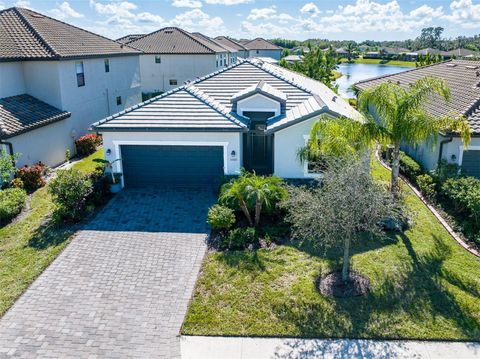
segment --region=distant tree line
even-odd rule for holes
[[[275,39],[269,40],[273,43],[284,48],[291,49],[300,46],[306,46],[309,44],[314,47],[326,48],[330,47],[337,48],[346,48],[354,44],[354,47],[363,45],[371,49],[372,51],[382,47],[398,47],[407,48],[414,51],[426,48],[435,48],[441,50],[448,51],[459,48],[465,48],[474,51],[480,51],[480,34],[472,36],[459,36],[455,38],[442,38],[444,27],[427,27],[422,29],[418,37],[414,39],[410,39],[401,41],[380,41],[368,40],[360,42],[356,42],[351,40],[346,40],[310,39],[304,41],[280,39]]]

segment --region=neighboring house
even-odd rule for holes
[[[424,48],[426,49],[422,49],[414,52],[418,53],[416,54],[419,55],[425,56],[429,54],[429,55],[436,56],[443,53],[441,50],[430,48]]]
[[[409,54],[410,50],[405,48],[395,47],[382,47],[377,50],[379,51],[374,51],[366,52],[363,57],[365,58],[380,59],[378,58],[387,59],[395,59],[404,57],[408,52]]]
[[[307,46],[299,46],[294,48],[290,51],[292,54],[301,55],[305,55],[309,53],[310,52],[310,48]]]
[[[323,84],[299,74],[271,64],[252,59],[240,61],[235,65],[204,77],[92,125],[92,130],[103,135],[106,159],[111,161],[117,159],[115,170],[124,174],[122,178],[124,186],[205,186],[217,183],[223,175],[237,175],[242,167],[264,175],[273,174],[287,178],[313,178],[319,173],[311,173],[307,163],[301,164],[296,153],[307,143],[311,127],[320,114],[358,118],[359,114],[340,97]]]
[[[10,8],[0,11],[0,141],[3,148],[21,154],[17,164],[20,166],[40,161],[50,166],[58,165],[65,160],[65,152],[68,148],[74,154],[74,140],[85,133],[92,122],[136,104],[141,100],[140,83],[139,52],[116,42],[33,11],[21,8]]]
[[[289,55],[285,57],[282,59],[286,61],[290,64],[293,64],[297,62],[303,62],[303,56],[301,55]]]
[[[450,59],[454,58],[461,59],[469,59],[471,58],[476,59],[480,58],[480,52],[471,50],[469,49],[460,48],[452,50],[442,52],[443,59]]]
[[[350,54],[346,49],[342,48],[339,48],[335,50],[336,56],[340,58],[346,58],[353,55]]]
[[[227,46],[236,50],[239,58],[243,58],[244,59],[249,57],[249,50],[243,45],[241,43],[230,38],[225,36],[217,36],[215,39],[216,41],[225,46]]]
[[[480,177],[480,61],[452,60],[403,72],[393,75],[389,75],[357,83],[355,87],[360,91],[387,81],[395,82],[405,87],[416,80],[428,76],[434,76],[444,79],[451,91],[451,100],[446,102],[435,96],[427,103],[426,108],[431,114],[439,117],[446,116],[458,116],[463,115],[469,122],[472,133],[472,139],[469,145],[468,150],[464,151],[461,138],[456,133],[439,134],[437,145],[432,149],[427,143],[411,148],[404,146],[404,150],[423,165],[428,170],[434,169],[440,159],[460,165],[465,172],[471,175]]]
[[[191,34],[197,38],[197,39],[205,41],[214,46],[221,48],[225,51],[227,51],[227,64],[230,65],[235,64],[238,58],[238,50],[234,47],[224,44],[203,34],[198,32],[195,32]]]
[[[281,59],[282,48],[262,38],[257,38],[246,42],[242,45],[249,50],[249,58],[258,57],[263,57],[267,58],[268,57],[272,58],[277,61]]]
[[[130,34],[117,39],[116,41],[122,44],[126,44],[126,43],[137,39],[146,35],[147,34]]]
[[[187,82],[223,68],[229,65],[230,53],[225,47],[206,39],[200,34],[195,35],[176,27],[166,27],[126,43],[128,45],[144,52],[140,57],[140,64],[142,83],[142,92],[147,93],[164,92],[182,85]]]

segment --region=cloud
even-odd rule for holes
[[[137,5],[128,1],[110,2],[106,4],[103,4],[94,0],[90,0],[90,5],[98,14],[105,15],[113,15],[118,18],[134,18],[135,16],[131,11],[137,9]]]
[[[201,1],[197,0],[173,0],[172,5],[172,6],[176,7],[197,8],[201,8],[202,6],[202,5]]]
[[[273,7],[265,8],[256,8],[252,9],[250,13],[247,18],[247,19],[251,20],[268,19],[277,12],[274,5]]]
[[[0,10],[6,8],[5,3],[2,1],[0,1]]]
[[[59,19],[74,18],[82,18],[85,16],[84,15],[74,10],[67,1],[64,2],[60,4],[57,4],[57,7],[49,11],[53,16]]]
[[[300,9],[300,13],[311,16],[315,16],[319,14],[320,12],[319,8],[313,3],[307,3]]]
[[[262,36],[269,37],[278,36],[285,33],[285,28],[279,26],[271,23],[266,22],[262,22],[258,24],[254,24],[248,21],[243,21],[241,24],[241,31],[246,34],[253,37],[256,36]]]
[[[27,8],[32,9],[32,8],[31,4],[29,0],[19,0],[14,3],[14,6],[23,8]]]
[[[228,6],[241,4],[245,4],[253,2],[255,0],[206,0],[204,1],[208,4],[215,5],[226,5]]]
[[[188,31],[199,31],[208,35],[213,35],[219,33],[226,32],[223,20],[219,16],[212,17],[208,14],[199,9],[193,9],[177,15],[168,23],[172,26],[177,26],[187,30]]]
[[[453,1],[450,5],[451,14],[443,16],[443,18],[454,23],[459,25],[464,28],[474,28],[479,27],[480,19],[480,4],[473,4],[472,0],[456,0],[458,1]]]

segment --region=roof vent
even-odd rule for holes
[[[337,98],[337,96],[333,96],[332,101],[335,102],[336,102]]]
[[[479,66],[467,65],[466,68],[467,69],[475,70],[479,68]]]
[[[401,82],[397,80],[396,84],[399,85],[401,84]]]
[[[173,30],[166,30],[165,33],[168,34],[173,34]]]
[[[445,65],[448,67],[455,67],[458,65],[454,63],[449,63]]]

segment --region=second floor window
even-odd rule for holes
[[[161,57],[160,55],[156,55],[155,58],[155,63],[160,64],[161,62]]]
[[[85,82],[84,69],[83,61],[79,61],[77,62],[76,63],[76,70],[77,86],[80,87],[85,86]]]
[[[106,73],[110,72],[109,59],[105,59],[104,62],[105,71]]]
[[[122,104],[122,100],[121,96],[117,96],[116,98],[116,102],[117,106],[121,105]]]
[[[177,85],[177,80],[175,79],[170,79],[169,81],[170,85]]]

